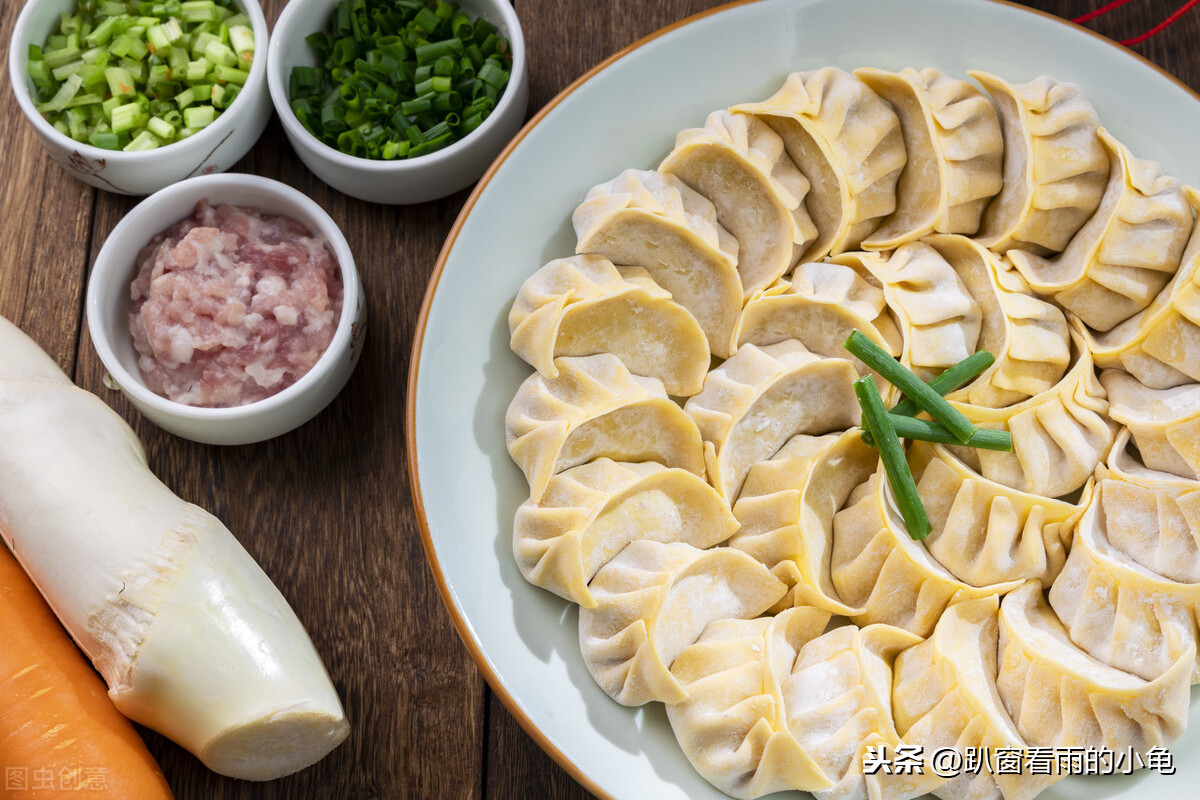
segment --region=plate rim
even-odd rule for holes
[[[413,335],[405,397],[405,442],[410,492],[423,548],[442,601],[470,657],[492,691],[531,739],[582,787],[602,800],[617,800],[601,788],[541,730],[522,708],[492,667],[462,610],[454,600],[432,539],[420,481],[416,429],[416,396],[423,345],[433,301],[447,262],[465,223],[497,171],[524,139],[565,99],[616,62],[667,34],[714,15],[757,3],[763,0],[732,0],[686,17],[643,36],[600,61],[571,82],[534,113],[498,155],[473,188],[447,235],[428,280]],[[1200,104],[1200,93],[1157,63],[1101,33],[1040,9],[1029,7],[1011,0],[977,0],[1045,18],[1091,36],[1125,56],[1140,62],[1183,90]]]

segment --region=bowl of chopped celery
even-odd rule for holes
[[[9,50],[10,81],[20,106],[53,159],[71,174],[94,187],[123,194],[146,195],[185,178],[227,170],[255,144],[270,117],[271,105],[266,85],[267,22],[256,0],[28,0],[17,19]]]
[[[276,23],[268,56],[268,81],[271,97],[292,147],[310,170],[329,185],[349,195],[373,202],[404,205],[444,197],[476,181],[521,127],[529,100],[524,39],[518,19],[509,0],[291,0]]]

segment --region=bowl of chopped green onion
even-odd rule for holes
[[[446,196],[476,181],[521,127],[528,103],[528,84],[523,33],[510,1],[502,0],[291,0],[277,20],[268,57],[268,81],[271,97],[292,147],[310,170],[329,185],[349,195],[372,202],[395,204],[418,203]]]
[[[19,104],[52,157],[63,168],[91,186],[124,194],[145,195],[190,176],[226,171],[255,144],[271,116],[271,105],[266,85],[267,22],[257,0],[28,0],[16,21],[9,51],[10,81]]]

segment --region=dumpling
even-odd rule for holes
[[[861,67],[853,73],[891,105],[899,117],[908,159],[897,185],[897,208],[861,245],[868,249],[890,249],[932,233],[974,234],[978,231],[982,215],[989,200],[1002,189],[1003,140],[999,120],[992,102],[971,83],[950,77],[932,67],[918,71],[909,67],[896,72]]]
[[[998,601],[994,596],[963,601],[947,609],[928,640],[904,651],[896,658],[893,697],[894,718],[898,732],[907,741],[923,743],[926,753],[948,747],[963,753],[969,748],[982,758],[987,754],[987,763],[975,772],[964,770],[933,791],[942,800],[979,800],[1002,797],[1006,800],[1028,800],[1059,779],[1062,774],[1039,775],[1025,769],[1007,770],[996,768],[992,761],[1008,753],[1023,766],[1027,745],[1006,710],[997,689]]]
[[[818,234],[804,203],[811,185],[785,152],[782,139],[757,117],[722,110],[710,114],[703,129],[688,129],[678,133],[674,148],[659,166],[659,171],[678,178],[714,203],[718,222],[738,240],[738,270],[746,299],[778,280],[795,264]]]
[[[929,236],[924,242],[935,249],[952,267],[980,308],[981,326],[977,349],[991,352],[997,360],[990,368],[950,397],[973,405],[1000,408],[1020,402],[1048,390],[1060,380],[1070,364],[1070,335],[1066,318],[1057,307],[1031,295],[1027,285],[1018,273],[1009,269],[993,254],[965,236]]]
[[[914,441],[909,448],[908,460],[933,530],[923,542],[931,555],[959,579],[978,587],[1014,580],[1036,578],[1048,584],[1060,572],[1085,504],[1076,505],[1019,491],[981,477],[942,446]]]
[[[813,260],[855,248],[877,227],[881,219],[891,214],[896,208],[896,185],[907,158],[897,114],[863,82],[841,69],[827,67],[814,71],[791,73],[777,93],[763,102],[739,104],[731,110],[759,116],[781,136],[790,157],[812,183],[806,206],[819,232],[818,240],[810,247],[806,257]]]
[[[679,468],[670,469],[655,463],[620,463],[603,458],[564,471],[551,478],[539,502],[528,500],[517,509],[514,524],[514,556],[526,580],[590,609],[596,603],[587,585],[598,570],[630,542],[641,539],[664,542],[681,541],[703,550],[727,540],[739,526],[723,500],[702,478]]]
[[[831,615],[813,608],[792,608],[772,617],[718,620],[707,625],[702,636],[675,659],[671,672],[686,692],[686,699],[666,707],[667,717],[687,758],[703,777],[726,794],[744,800],[786,790],[818,791],[831,787],[834,783],[797,741],[789,728],[780,685],[788,678],[799,649],[823,633]]]
[[[713,204],[674,176],[628,169],[609,182],[592,187],[571,218],[578,239],[576,253],[602,255],[618,266],[642,266],[653,279],[697,319],[707,338],[711,352],[724,359],[733,352],[734,327],[742,306],[743,292],[737,269],[738,244],[732,235],[717,223]]]
[[[1200,479],[1200,384],[1190,384],[1158,390],[1145,387],[1136,378],[1117,370],[1105,370],[1099,378],[1108,393],[1111,417],[1128,427],[1145,465],[1150,468],[1192,479]]]
[[[1191,672],[1196,656],[1189,647],[1166,671],[1150,682],[1103,664],[1075,646],[1043,597],[1040,583],[1032,580],[1004,597],[999,614],[999,662],[997,690],[1022,739],[1039,747],[1072,748],[1144,753],[1151,748],[1169,746],[1185,731],[1189,709]]]
[[[1200,583],[1179,583],[1152,572],[1112,546],[1105,531],[1105,495],[1111,482],[1098,485],[1077,529],[1076,537],[1064,568],[1049,590],[1049,602],[1073,641],[1079,647],[1107,665],[1152,681],[1167,671],[1183,653],[1191,648],[1194,665],[1197,636],[1197,605],[1200,601]],[[1192,682],[1200,678],[1200,664],[1192,667]]]
[[[659,378],[670,396],[689,396],[699,391],[710,363],[708,341],[694,316],[654,282],[647,271],[639,267],[616,267],[602,256],[582,255],[548,262],[524,282],[508,315],[512,351],[550,379],[558,375],[553,359],[562,356],[584,356],[607,352],[616,355],[635,374]]]
[[[1145,467],[1128,452],[1129,429],[1121,428],[1106,464],[1097,468],[1097,481],[1107,487],[1102,502],[1108,540],[1116,548],[1150,570],[1172,580],[1185,583],[1200,583],[1200,483]]]
[[[1098,136],[1112,157],[1112,171],[1099,208],[1057,257],[1047,258],[1018,249],[1010,250],[1006,254],[1034,291],[1053,300],[1095,330],[1106,331],[1148,306],[1176,272],[1193,226],[1192,212],[1179,181],[1160,173],[1158,164],[1134,157],[1127,148],[1102,129]]]
[[[1200,301],[1200,225],[1196,225],[1181,260],[1181,265],[1173,278],[1147,308],[1102,334],[1089,334],[1088,341],[1097,365],[1103,368],[1121,367],[1138,378],[1146,386],[1157,389],[1164,389],[1200,380]],[[1189,187],[1183,187],[1192,213],[1200,213],[1200,193]]]
[[[1062,251],[1100,204],[1110,169],[1109,158],[1097,135],[1100,124],[1096,111],[1078,86],[1043,76],[1021,85],[1013,85],[985,72],[971,71],[971,75],[991,94],[999,110],[1004,138],[1004,186],[986,209],[978,242],[998,253],[1019,248],[1041,256]]]
[[[752,465],[768,459],[796,433],[819,434],[846,429],[859,423],[859,408],[852,384],[858,376],[850,360],[816,357],[797,341],[791,340],[760,348],[753,345],[742,346],[737,353],[707,375],[702,391],[688,400],[684,407],[702,433],[708,480],[730,504],[735,500]]]
[[[719,619],[756,617],[780,600],[787,588],[763,566],[745,553],[727,548],[700,550],[687,544],[640,540],[632,542],[598,572],[589,586],[597,604],[593,609],[581,608],[579,616],[580,645],[585,664],[598,685],[620,704],[634,706],[653,701],[676,703],[687,699],[686,689],[669,671],[678,654],[698,639],[708,624]]]
[[[831,788],[812,791],[819,800],[866,800],[880,797],[901,800],[922,796],[943,782],[928,762],[928,749],[909,772],[879,770],[867,775],[864,767],[870,747],[893,757],[905,743],[897,733],[892,717],[893,663],[900,652],[921,642],[921,638],[901,629],[886,625],[870,625],[861,629],[852,625],[839,627],[803,645],[798,654],[791,674],[782,684],[782,695],[790,728],[795,738],[834,783]]]
[[[842,601],[849,607],[863,609],[850,617],[860,626],[880,622],[903,628],[920,636],[930,636],[938,620],[950,605],[969,599],[1004,593],[1019,585],[1019,580],[978,587],[962,582],[933,558],[922,543],[911,538],[895,506],[887,481],[881,469],[851,494],[844,508],[834,516],[831,561],[832,583]]]
[[[888,306],[899,321],[903,344],[900,362],[927,380],[976,352],[982,324],[982,311],[954,269],[933,247],[920,242],[902,245],[889,254],[861,253],[846,253],[831,259],[833,263],[856,267],[871,274],[881,283]]]
[[[997,409],[951,401],[954,406],[978,426],[1010,431],[1013,443],[1011,453],[954,446],[952,451],[986,478],[1028,493],[1050,497],[1061,497],[1079,489],[1087,482],[1113,442],[1115,426],[1108,417],[1109,407],[1104,388],[1097,378],[1081,333],[1075,328],[1072,332],[1075,361],[1070,370],[1055,386],[1025,401],[1005,408]]]
[[[770,459],[752,466],[732,511],[740,526],[728,545],[749,553],[766,566],[791,589],[781,602],[786,606],[812,605],[840,615],[852,616],[863,610],[843,604],[832,582],[830,560],[833,544],[833,520],[854,489],[872,476],[878,463],[878,452],[862,442],[861,431],[854,429],[838,435],[815,437],[800,435],[794,437]]]
[[[704,476],[704,451],[700,433],[692,419],[669,397],[658,379],[633,375],[616,356],[607,353],[583,357],[564,357],[555,360],[558,376],[550,379],[536,372],[522,383],[508,409],[505,420],[507,449],[529,482],[532,501],[539,501],[552,475],[602,457],[631,462],[654,461]]]
[[[761,295],[749,301],[742,312],[738,329],[738,347],[748,344],[763,346],[794,339],[815,354],[832,358],[850,358],[861,375],[868,373],[866,366],[841,346],[854,330],[858,330],[892,355],[900,358],[903,347],[902,335],[888,307],[882,285],[863,267],[854,263],[840,264],[826,261],[800,263],[787,279],[782,279]]]

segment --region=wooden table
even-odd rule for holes
[[[272,784],[251,784],[218,777],[174,744],[147,730],[146,738],[180,800],[243,798],[437,798],[581,798],[589,796],[526,735],[492,694],[459,641],[427,566],[409,493],[403,425],[408,359],[421,300],[438,252],[469,191],[410,208],[374,205],[348,198],[321,183],[295,158],[276,120],[236,170],[270,176],[299,188],[330,212],[346,233],[368,291],[370,331],[362,362],[342,395],[316,419],[292,433],[261,445],[219,448],[190,443],[156,429],[102,382],[103,370],[85,329],[83,302],[87,272],[105,238],[136,199],[97,191],[67,176],[44,153],[6,86],[0,94],[0,313],[21,326],[81,385],[97,393],[127,419],[145,442],[153,469],[178,494],[211,510],[229,525],[292,603],[327,664],[353,726],[350,740],[317,766]],[[600,60],[661,27],[720,3],[715,0],[514,0],[529,45],[531,114]],[[1200,90],[1199,10],[1134,50]],[[1183,0],[1136,0],[1088,26],[1119,41],[1149,29],[1174,11]],[[1072,19],[1102,4],[1099,0],[1034,0],[1024,4]],[[20,0],[5,0],[0,35],[9,40]],[[268,19],[274,21],[286,0],[264,0]]]

